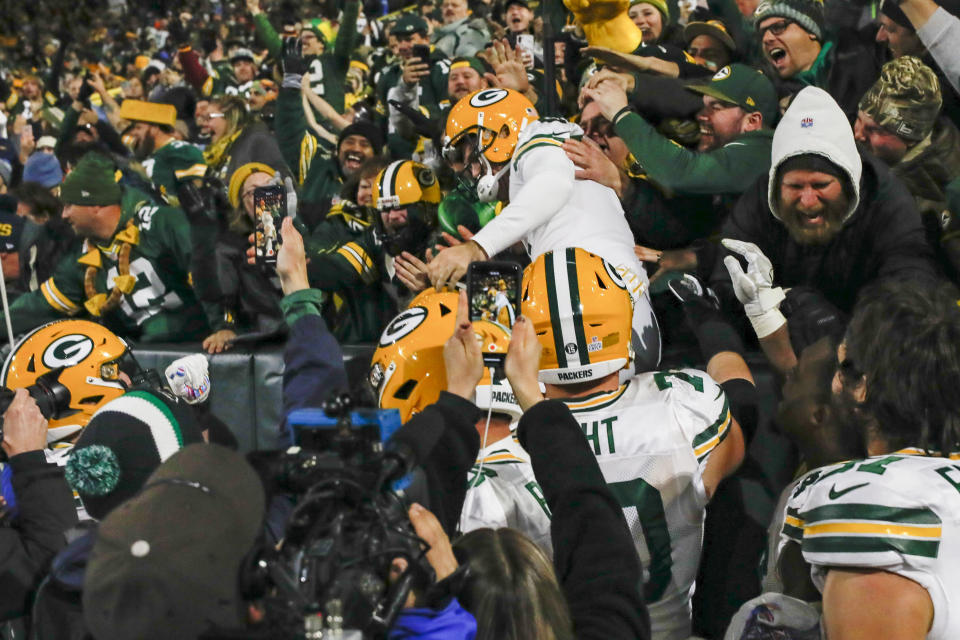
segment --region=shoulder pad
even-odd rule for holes
[[[788,503],[788,515],[792,518],[791,525],[802,529],[802,546],[805,559],[815,565],[882,567],[905,561],[906,557],[921,559],[937,558],[939,551],[942,526],[941,518],[931,505],[938,493],[930,489],[938,473],[923,462],[930,459],[895,454],[847,462],[822,469],[819,474],[810,473],[798,487]]]

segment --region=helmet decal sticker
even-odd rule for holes
[[[385,347],[390,346],[411,333],[424,322],[427,316],[427,309],[420,306],[415,306],[404,311],[394,318],[384,331],[379,342],[379,347]]]
[[[78,363],[88,356],[93,351],[94,345],[93,340],[86,335],[78,334],[71,334],[62,337],[50,344],[42,355],[42,363],[50,369],[72,366]]]
[[[509,95],[506,89],[488,89],[490,90],[481,91],[470,98],[469,104],[474,107],[481,108],[494,104],[506,98]]]

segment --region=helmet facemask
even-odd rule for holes
[[[382,209],[376,217],[376,237],[389,255],[398,256],[405,251],[420,256],[428,246],[430,233],[437,227],[437,210],[435,206],[420,202],[403,206],[407,211],[407,221],[395,230],[388,229],[383,219],[383,214],[393,208]]]
[[[489,128],[479,125],[444,145],[443,154],[444,158],[454,171],[458,180],[470,190],[476,192],[481,202],[492,202],[498,199],[499,181],[509,168],[509,162],[504,162],[497,172],[486,155],[499,135]],[[482,111],[479,119],[482,123]]]

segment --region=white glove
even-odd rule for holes
[[[744,272],[738,260],[733,256],[725,256],[724,263],[730,275],[737,299],[744,305],[745,312],[759,338],[763,338],[773,333],[785,324],[786,320],[778,307],[786,296],[782,288],[773,286],[773,268],[771,262],[755,244],[731,239],[722,239],[723,247],[744,257],[747,263],[747,272]]]
[[[208,362],[206,356],[202,354],[195,354],[177,359],[166,368],[165,373],[166,378],[172,392],[190,404],[197,404],[206,400],[210,392],[211,387],[208,369]]]

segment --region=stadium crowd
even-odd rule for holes
[[[960,637],[960,580],[950,563],[960,558],[960,74],[960,2],[925,0],[416,0],[34,0],[7,4],[0,13],[0,324],[10,340],[0,378],[3,460],[0,465],[0,636],[7,639],[286,638],[353,637],[499,639],[948,639]],[[208,365],[240,349],[283,350],[283,419],[276,432],[306,437],[297,420],[341,392],[401,418],[383,453],[373,446],[384,483],[399,459],[413,478],[402,503],[355,491],[364,474],[305,488],[277,475],[276,453],[240,450],[236,430],[210,410],[209,395],[228,385]],[[133,351],[154,343],[194,352],[157,372],[140,367]],[[361,380],[347,375],[341,345],[365,345],[372,356]],[[317,452],[357,463],[359,448],[326,442]],[[779,466],[783,482],[757,479],[771,466]]]

